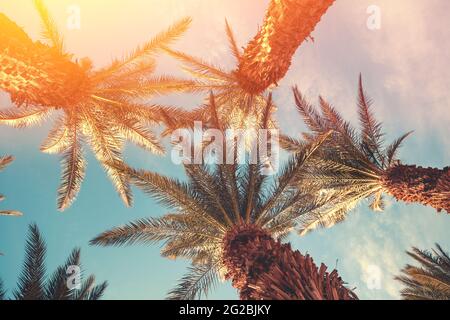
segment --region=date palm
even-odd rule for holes
[[[331,105],[322,98],[319,99],[320,111],[311,106],[296,88],[294,92],[296,104],[300,113],[312,134],[305,134],[306,141],[317,134],[330,130],[334,130],[333,137],[327,141],[308,164],[299,179],[303,187],[313,192],[321,192],[324,198],[330,198],[328,208],[305,216],[302,234],[318,226],[330,226],[345,219],[348,212],[352,209],[363,199],[370,199],[370,207],[376,211],[382,211],[384,207],[383,200],[383,193],[387,193],[399,201],[419,203],[433,207],[438,211],[444,210],[450,213],[450,166],[442,169],[418,167],[414,165],[403,165],[397,158],[398,149],[411,132],[404,134],[388,146],[383,147],[383,138],[382,125],[375,118],[371,107],[372,103],[364,91],[362,81],[360,76],[358,92],[358,110],[362,133],[358,134],[341,116]],[[293,151],[300,150],[304,142],[284,136],[282,143],[286,149]]]
[[[2,156],[4,157],[0,157],[0,171],[1,171],[7,167],[14,159],[12,156]],[[21,216],[22,214],[21,212],[12,210],[0,210],[0,216]],[[0,195],[0,202],[4,200],[5,200],[5,198],[1,193]]]
[[[262,26],[255,37],[249,43],[243,52],[240,50],[230,26],[226,22],[226,31],[231,51],[236,61],[236,67],[229,71],[184,53],[165,48],[168,53],[182,62],[185,70],[197,79],[197,91],[213,91],[217,98],[218,114],[222,122],[229,128],[249,129],[256,127],[261,120],[261,110],[264,110],[267,89],[274,86],[284,77],[290,66],[293,55],[302,42],[307,39],[329,7],[333,4],[334,0],[271,0]],[[178,118],[169,125],[169,129],[176,129],[180,127],[192,126],[192,121],[201,121],[206,125],[210,124],[212,120],[206,106],[193,111],[188,118]],[[275,122],[270,124],[275,127]]]
[[[18,281],[17,288],[13,293],[12,299],[17,300],[99,300],[103,295],[107,287],[107,282],[104,282],[99,285],[95,285],[95,277],[92,275],[80,283],[72,283],[67,272],[70,271],[69,267],[80,266],[80,249],[74,249],[65,263],[59,266],[53,274],[49,277],[46,276],[45,264],[46,246],[45,242],[41,235],[37,226],[33,224],[29,228],[29,236],[26,245],[26,254],[23,269]],[[0,300],[6,299],[6,294],[0,279]],[[79,284],[79,288],[72,286]]]
[[[123,161],[122,150],[125,141],[129,141],[155,154],[162,154],[164,150],[156,135],[150,129],[151,125],[164,122],[170,116],[177,117],[182,112],[169,107],[151,106],[144,102],[153,95],[183,90],[187,90],[191,82],[164,76],[154,76],[155,62],[153,55],[163,46],[168,46],[186,30],[191,22],[189,18],[183,19],[168,29],[123,58],[115,60],[109,66],[95,71],[89,59],[74,60],[71,55],[65,52],[63,40],[42,1],[35,0],[44,28],[43,34],[50,45],[32,41],[22,29],[4,15],[0,13],[0,89],[10,94],[15,107],[7,110],[0,110],[0,123],[17,127],[28,127],[42,122],[52,114],[56,114],[55,124],[48,137],[41,146],[41,151],[50,154],[62,154],[62,171],[61,184],[58,191],[58,208],[62,211],[69,207],[77,195],[85,175],[86,162],[84,156],[84,141],[88,144],[106,172],[124,203],[130,206],[132,198],[129,184],[124,175],[106,163]]]
[[[432,252],[420,250],[416,248],[406,253],[420,264],[419,267],[408,265],[402,270],[402,275],[394,278],[406,286],[401,292],[403,299],[408,300],[450,300],[450,259],[449,254],[445,252],[437,243],[435,248]]]
[[[279,242],[288,235],[302,215],[321,206],[313,196],[298,190],[293,185],[294,179],[306,161],[326,138],[329,133],[319,137],[292,158],[288,164],[274,180],[262,174],[263,164],[245,164],[185,165],[188,181],[184,182],[142,170],[122,167],[123,171],[135,185],[170,209],[171,213],[159,218],[142,219],[105,232],[92,240],[90,244],[106,246],[131,245],[137,243],[151,244],[163,241],[162,257],[186,258],[193,262],[189,272],[169,295],[170,299],[192,299],[206,295],[221,275],[232,280],[233,286],[240,291],[240,299],[352,299],[357,297],[344,286],[336,271],[328,273],[324,264],[319,269],[309,255],[303,256],[300,252],[292,250],[289,244]]]

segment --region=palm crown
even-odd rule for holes
[[[407,265],[402,271],[402,275],[396,277],[405,287],[401,292],[402,297],[406,300],[450,300],[450,256],[442,249],[440,245],[436,244],[436,249],[433,249],[432,252],[421,250],[417,248],[413,248],[411,252],[407,252],[408,255],[418,262],[420,266]]]
[[[248,280],[241,264],[242,255],[236,254],[234,245],[243,237],[262,236],[264,240],[283,239],[294,228],[302,215],[318,208],[323,204],[316,201],[315,197],[296,188],[294,182],[304,163],[324,141],[330,133],[326,133],[318,137],[293,157],[274,181],[261,173],[262,164],[230,165],[226,164],[214,165],[185,165],[188,182],[167,178],[154,173],[123,167],[121,168],[134,184],[166,206],[175,211],[160,218],[143,219],[105,232],[90,242],[97,245],[128,245],[136,243],[153,243],[163,241],[165,244],[161,254],[166,257],[185,258],[191,260],[193,266],[176,289],[170,292],[170,297],[174,299],[192,299],[208,292],[209,287],[215,283],[220,275],[233,279],[233,284],[241,290],[241,298],[262,298],[267,292],[261,289],[254,293],[249,282],[254,281],[256,287],[257,279]],[[309,263],[311,270],[316,270],[311,258],[304,258],[299,254],[298,260]],[[341,280],[334,275],[328,280],[337,286],[341,286]],[[322,297],[321,288],[312,295],[305,294],[306,297]],[[290,248],[280,247],[280,252],[293,252]],[[348,291],[335,290],[347,298]],[[255,252],[265,254],[266,250],[254,248]],[[317,285],[323,281],[317,272]],[[268,249],[268,256],[272,255],[272,261],[275,253]],[[282,246],[271,242],[273,246]],[[304,297],[300,293],[297,298]],[[332,298],[332,294],[327,297]]]
[[[80,283],[76,283],[80,288],[68,286],[69,279],[67,274],[69,267],[80,266],[80,249],[74,249],[65,263],[59,266],[50,277],[46,277],[45,266],[46,245],[41,235],[37,226],[33,224],[29,228],[29,237],[26,244],[26,254],[23,269],[18,281],[18,287],[13,293],[13,300],[99,300],[102,296],[107,286],[106,281],[99,285],[95,285],[95,277],[91,275],[85,280]],[[0,278],[0,300],[6,299],[6,293]]]
[[[358,92],[358,111],[361,127],[361,132],[357,133],[328,102],[319,97],[320,112],[310,105],[298,90],[294,89],[295,101],[298,109],[306,124],[313,134],[307,133],[303,135],[307,142],[318,133],[333,130],[332,138],[327,140],[313,158],[305,166],[299,181],[303,188],[321,194],[324,199],[328,199],[328,207],[304,217],[302,234],[320,225],[325,226],[330,226],[345,219],[347,213],[357,205],[362,199],[370,198],[370,208],[376,211],[384,210],[383,196],[385,192],[400,200],[411,202],[420,202],[426,205],[430,205],[439,210],[443,209],[449,211],[450,195],[450,168],[439,169],[404,166],[397,160],[398,149],[411,132],[406,133],[384,148],[382,126],[375,118],[371,107],[372,103],[364,91],[362,81],[360,76]],[[288,137],[282,137],[282,144],[286,149],[295,152],[303,147],[304,142]]]
[[[217,99],[218,115],[225,128],[251,129],[257,127],[260,122],[267,97],[267,89],[277,85],[278,81],[284,77],[290,66],[292,57],[297,49],[310,35],[334,0],[317,1],[309,0],[271,0],[263,24],[256,35],[243,50],[239,48],[232,29],[226,21],[226,32],[231,52],[236,60],[236,67],[231,70],[225,70],[218,66],[213,65],[203,60],[184,53],[165,48],[168,53],[183,63],[183,69],[196,79],[196,91],[213,91]],[[181,127],[192,126],[193,121],[201,121],[207,126],[211,124],[212,119],[207,107],[200,107],[184,118],[180,117],[169,126],[169,130]],[[275,122],[271,120],[268,126],[272,127],[276,126]]]
[[[132,200],[129,184],[123,174],[107,164],[113,162],[123,162],[122,155],[123,144],[127,140],[156,154],[162,154],[164,150],[157,137],[148,127],[153,124],[164,122],[168,119],[168,115],[176,117],[181,112],[168,107],[146,105],[142,101],[156,94],[185,90],[192,82],[163,76],[152,76],[155,66],[154,54],[163,46],[168,46],[188,28],[190,22],[189,18],[184,19],[121,59],[115,60],[110,66],[94,71],[88,58],[73,62],[70,55],[64,52],[63,40],[41,0],[35,0],[36,4],[44,25],[44,35],[52,46],[32,42],[25,33],[4,15],[0,15],[1,34],[0,60],[4,62],[0,68],[0,88],[10,93],[13,102],[19,107],[0,111],[0,123],[18,127],[27,127],[45,120],[52,113],[59,110],[54,126],[48,137],[41,146],[41,151],[50,154],[62,154],[62,173],[61,184],[58,191],[58,209],[63,210],[69,207],[78,193],[85,174],[86,163],[83,151],[83,142],[86,141],[112,181],[118,193],[126,205],[130,205]]]

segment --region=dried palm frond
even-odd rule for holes
[[[190,23],[190,18],[183,19],[121,59],[114,60],[110,65],[99,70],[93,70],[92,63],[88,60],[73,61],[71,56],[64,53],[62,37],[42,0],[34,0],[44,27],[43,35],[50,45],[32,41],[17,25],[0,13],[0,88],[10,94],[15,107],[0,111],[0,124],[21,128],[39,124],[55,111],[61,110],[64,115],[59,115],[53,128],[40,148],[43,152],[62,155],[62,169],[61,184],[58,190],[58,209],[62,211],[68,208],[77,196],[84,178],[86,163],[83,152],[84,145],[87,143],[113,183],[118,193],[126,205],[131,205],[132,199],[131,191],[125,177],[107,163],[123,163],[122,151],[125,142],[129,141],[153,153],[160,155],[164,153],[164,148],[150,128],[156,124],[171,123],[171,118],[185,118],[185,112],[169,107],[144,105],[140,102],[156,95],[195,89],[196,82],[169,77],[152,75],[155,68],[154,55],[163,48],[169,46],[186,31]]]
[[[402,298],[406,300],[450,300],[450,259],[449,254],[445,252],[439,244],[436,244],[436,248],[431,252],[421,250],[413,247],[412,251],[407,252],[408,255],[418,262],[420,266],[407,265],[402,271],[402,275],[395,277],[395,279],[401,282],[405,287],[401,292]]]

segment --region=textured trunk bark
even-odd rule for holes
[[[290,66],[293,55],[302,42],[309,37],[311,33],[322,17],[335,0],[272,0],[267,11],[263,26],[255,37],[248,45],[244,53],[237,72],[238,77],[241,87],[249,93],[256,94],[261,92],[284,77]]]
[[[439,212],[443,210],[450,214],[450,166],[443,169],[418,167],[414,165],[397,165],[387,170],[382,180],[383,185],[394,198],[406,202],[415,202],[430,206],[434,208]]]
[[[228,233],[224,241],[224,250],[223,261],[228,270],[227,279],[231,279],[233,286],[240,291],[240,299],[246,300],[356,300],[357,296],[350,290],[344,286],[344,282],[338,275],[336,270],[330,273],[326,272],[326,267],[323,263],[319,269],[310,256],[303,256],[299,251],[293,251],[289,245],[276,241],[267,233],[258,227],[250,225],[244,225],[236,228]]]
[[[18,106],[24,105],[47,106],[56,107],[66,105],[72,105],[81,100],[88,82],[86,72],[77,64],[71,61],[69,56],[62,54],[55,49],[38,42],[33,42],[22,29],[4,15],[0,13],[0,88],[10,94],[13,102]]]

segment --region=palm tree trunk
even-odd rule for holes
[[[246,300],[354,300],[358,297],[350,290],[344,286],[344,282],[338,275],[336,270],[330,273],[326,272],[326,267],[323,263],[318,269],[309,255],[304,256],[298,251],[293,251],[289,244],[282,244],[271,237],[268,233],[256,226],[250,225],[242,225],[229,232],[224,241],[224,248],[223,261],[228,270],[227,279],[231,279],[233,286],[240,291],[240,299]]]
[[[256,94],[262,92],[270,86],[276,83],[285,76],[290,66],[292,57],[299,46],[311,33],[322,17],[335,0],[272,0],[267,11],[263,25],[256,36],[248,45],[241,60],[237,73],[240,84],[242,88],[250,93]]]
[[[383,186],[387,189],[388,193],[397,199],[406,202],[416,202],[433,207],[439,212],[443,210],[450,214],[450,166],[443,169],[418,167],[414,165],[397,165],[387,170],[382,180]]]
[[[86,75],[79,65],[71,61],[69,56],[61,54],[56,48],[49,47],[39,42],[34,43],[20,27],[4,15],[0,13],[0,89],[9,93],[13,102],[18,106],[24,105],[45,106],[58,106],[72,104],[80,99],[81,88],[87,84]]]

